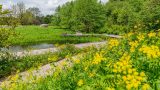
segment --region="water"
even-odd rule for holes
[[[55,46],[53,44],[41,43],[43,44],[32,45],[23,47],[21,46],[13,46],[9,47],[9,52],[19,52],[32,50],[45,49],[49,48],[53,48]],[[5,48],[1,49],[4,50],[8,50]]]

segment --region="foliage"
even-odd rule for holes
[[[132,31],[145,32],[149,30],[155,30],[159,29],[159,17],[160,11],[159,13],[160,4],[159,4],[160,2],[156,0],[133,0],[135,1],[131,0],[112,0],[114,1],[109,1],[106,5],[105,10],[106,8],[106,16],[107,18],[105,26],[102,28],[100,32],[107,33],[112,33],[116,34],[129,32]]]
[[[58,7],[56,11],[56,13],[53,17],[53,23],[56,23],[56,25],[64,26],[69,29],[77,31],[90,32],[116,34],[127,33],[131,31],[136,31],[145,32],[149,30],[155,30],[159,29],[160,23],[160,11],[159,13],[160,6],[160,2],[156,0],[130,0],[110,0],[104,5],[100,3],[99,4],[97,0],[74,0],[76,1],[69,2],[64,5]]]
[[[53,15],[47,15],[44,17],[44,21],[46,24],[50,24],[52,21],[52,19]]]
[[[2,78],[16,73],[17,71],[22,72],[29,69],[33,68],[37,68],[46,64],[55,62],[59,60],[63,59],[67,56],[66,55],[70,56],[68,55],[77,55],[75,54],[79,53],[83,51],[79,49],[74,47],[75,46],[69,45],[62,45],[64,46],[60,46],[57,52],[51,53],[47,53],[42,55],[28,56],[22,57],[20,58],[11,56],[8,54],[0,53],[0,78]]]
[[[18,20],[21,25],[39,25],[44,23],[48,23],[48,21],[47,21],[48,19],[49,21],[48,16],[45,16],[41,15],[41,12],[39,8],[35,7],[30,7],[27,9],[25,5],[25,3],[21,2],[18,3],[12,6],[11,10],[12,12],[12,16],[13,14],[14,18]],[[49,18],[51,18],[50,16]]]
[[[110,39],[108,44],[98,49],[90,49],[90,52],[85,53],[81,58],[69,59],[73,64],[73,66],[71,67],[65,67],[61,70],[58,66],[56,69],[56,72],[52,75],[45,78],[40,78],[34,81],[35,82],[26,83],[22,81],[17,82],[17,79],[13,81],[11,81],[16,83],[13,86],[13,83],[12,84],[8,86],[7,86],[4,82],[2,86],[5,88],[11,88],[16,90],[20,90],[23,86],[23,90],[32,89],[44,89],[51,90],[53,89],[58,90],[56,89],[62,90],[66,89],[71,90],[81,90],[85,89],[94,90],[120,90],[118,89],[124,90],[128,89],[129,90],[157,90],[159,89],[160,73],[159,71],[160,67],[160,47],[159,49],[160,43],[160,32],[156,33],[152,32],[148,33],[129,33],[125,35],[123,39],[119,40],[120,39]]]
[[[9,43],[8,41],[10,37],[14,34],[14,30],[13,30],[17,23],[14,22],[14,20],[11,20],[13,19],[6,16],[11,12],[8,10],[2,10],[2,5],[0,5],[0,39],[1,37],[0,43],[0,47],[6,47],[10,44]],[[4,20],[8,22],[9,22],[9,25],[11,26],[4,26],[2,22],[4,21]]]
[[[98,31],[103,25],[105,21],[105,15],[103,6],[99,3],[98,2],[97,0],[77,0],[75,1],[69,2],[62,6],[57,8],[57,12],[54,17],[53,22],[57,21],[60,25],[65,26],[70,29],[74,30],[74,31],[91,32],[98,32]]]

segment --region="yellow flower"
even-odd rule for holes
[[[125,82],[127,79],[127,78],[128,77],[124,76],[122,77]]]
[[[78,86],[82,86],[84,83],[85,82],[81,79],[82,80],[79,80],[77,84]]]
[[[133,35],[135,33],[131,32],[130,32],[126,35],[129,37]]]
[[[123,71],[126,71],[126,67],[124,65],[122,68]]]
[[[142,77],[141,76],[137,76],[136,79],[140,81],[142,80]]]
[[[13,82],[9,88],[9,90],[15,90],[16,86],[15,82],[14,84]]]
[[[117,65],[115,63],[114,66],[115,70],[117,67]]]
[[[138,35],[137,37],[139,41],[145,40],[143,39],[145,38],[144,35]]]
[[[17,73],[15,76],[11,77],[11,81],[16,81],[19,77],[19,75]]]
[[[93,64],[97,64],[101,63],[102,60],[105,60],[105,58],[103,58],[102,54],[96,53],[95,57],[94,55],[94,59],[92,63]]]
[[[144,72],[142,72],[141,71],[140,76],[145,77],[146,76]]]
[[[128,72],[130,75],[132,73],[132,69],[129,69]]]
[[[150,86],[149,84],[145,84],[142,86],[142,90],[149,90]]]
[[[113,88],[108,88],[105,90],[116,90]]]
[[[94,77],[94,73],[89,73],[89,77]]]
[[[115,73],[119,72],[115,69],[113,69],[113,72]]]
[[[134,72],[134,75],[137,76],[138,76],[139,73],[138,72]]]
[[[119,41],[116,39],[110,39],[108,43],[110,48],[114,47],[119,45]]]
[[[128,89],[126,90],[131,90],[132,86],[131,84],[127,84],[126,88]]]
[[[150,37],[155,37],[156,35],[157,34],[152,32],[148,34],[149,37],[152,38]]]
[[[131,45],[130,51],[133,52],[135,51],[135,49],[138,45],[138,41],[132,41],[134,42],[129,42],[130,47]]]
[[[127,75],[127,79],[130,80],[132,80],[133,77],[131,75]]]
[[[79,60],[75,60],[75,62],[76,64],[80,63],[80,60],[78,59]]]
[[[123,66],[123,63],[121,62],[120,61],[119,66]]]
[[[133,82],[133,87],[136,88],[138,88],[139,85],[136,81],[134,84]]]
[[[85,67],[84,70],[87,71],[88,69],[88,67]]]
[[[134,42],[129,42],[129,45],[133,47],[139,46],[138,45],[138,41],[132,41]]]
[[[123,71],[123,74],[127,74],[127,72],[125,71]]]
[[[146,54],[148,58],[158,58],[160,56],[159,51],[160,53],[160,50],[158,46],[151,45],[153,46],[144,46],[146,45],[142,46],[139,50],[141,52],[145,53]]]

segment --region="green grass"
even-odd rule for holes
[[[37,44],[44,43],[56,44],[60,44],[73,43],[71,44],[82,43],[89,42],[98,41],[102,40],[102,38],[96,37],[66,37],[61,35],[65,33],[71,34],[75,32],[65,29],[58,29],[52,26],[50,26],[47,28],[36,26],[20,26],[18,27],[17,27],[15,31],[16,31],[17,35],[14,37],[13,37],[10,39],[11,45],[19,45],[24,46]]]
[[[50,63],[55,62],[59,60],[63,59],[67,56],[69,56],[67,55],[73,56],[79,53],[84,51],[84,50],[73,47],[75,46],[69,45],[63,45],[59,47],[59,51],[52,53],[48,53],[40,55],[30,56],[26,56],[22,58],[13,57],[11,56],[3,57],[3,60],[0,60],[0,78],[3,78],[12,74],[14,74],[18,71],[22,72],[29,69],[34,68],[36,68],[43,65]]]

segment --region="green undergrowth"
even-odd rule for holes
[[[30,56],[26,56],[21,58],[17,57],[13,57],[13,56],[8,54],[6,58],[4,55],[2,58],[1,56],[0,63],[0,78],[3,78],[10,75],[15,74],[18,70],[18,72],[22,72],[29,69],[34,68],[36,68],[46,64],[58,61],[65,58],[66,57],[73,56],[84,51],[85,50],[79,49],[71,45],[63,45],[59,47],[57,52],[52,53],[48,53],[41,55]]]

